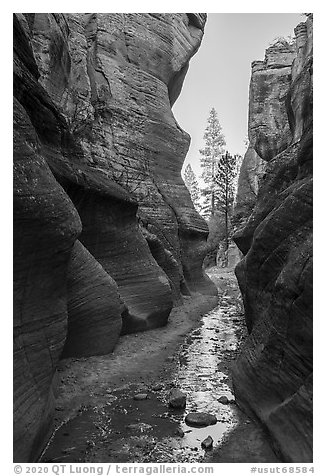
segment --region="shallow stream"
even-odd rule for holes
[[[213,461],[212,456],[224,443],[227,436],[236,426],[251,423],[235,404],[230,377],[230,368],[246,332],[240,305],[236,298],[237,288],[233,280],[229,283],[229,289],[221,295],[219,306],[203,316],[198,327],[190,333],[177,353],[169,358],[175,365],[175,370],[170,378],[149,387],[143,385],[127,385],[123,388],[108,392],[105,404],[82,407],[76,416],[63,424],[55,433],[41,457],[41,462],[168,462],[168,463]],[[185,422],[185,415],[190,412],[203,412],[215,415],[217,419],[217,424],[201,428],[188,426]],[[178,388],[188,396],[185,410],[174,410],[168,407],[168,394],[172,387]],[[200,443],[210,435],[213,440],[213,450],[204,450]],[[138,401],[133,398],[138,393],[147,393],[147,399]],[[220,403],[219,398],[223,396],[227,397],[228,403]]]

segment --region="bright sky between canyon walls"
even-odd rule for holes
[[[203,41],[197,53],[191,60],[182,91],[173,108],[173,113],[180,126],[191,135],[191,145],[184,164],[190,163],[194,171],[198,176],[201,172],[199,161],[199,149],[203,147],[203,137],[210,109],[215,107],[224,133],[228,149],[232,154],[237,153],[243,154],[245,150],[244,140],[247,134],[249,87],[252,61],[264,59],[265,50],[276,37],[294,35],[293,31],[296,25],[305,19],[300,13],[213,13],[208,15]]]

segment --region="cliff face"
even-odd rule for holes
[[[248,130],[249,141],[260,157],[266,161],[268,161],[287,148],[291,142],[292,137],[286,111],[286,103],[285,99],[290,86],[291,78],[291,66],[295,56],[295,47],[290,45],[279,42],[267,49],[265,55],[264,61],[254,61],[252,64],[252,74],[249,94],[252,99],[249,102],[249,126]]]
[[[170,283],[178,294],[184,276],[189,287],[203,292],[216,293],[211,284],[201,272],[201,261],[205,252],[203,248],[207,233],[207,227],[193,208],[188,192],[181,179],[180,172],[184,158],[189,146],[189,136],[179,128],[171,111],[171,106],[178,96],[191,57],[200,45],[206,16],[199,14],[191,16],[176,14],[81,14],[61,16],[37,15],[33,18],[31,40],[36,60],[41,70],[40,81],[67,120],[72,126],[73,134],[80,146],[86,175],[95,171],[102,174],[127,190],[139,205],[137,216],[144,228],[156,236],[179,264],[179,273],[170,273]],[[93,247],[88,240],[88,249],[98,258]],[[85,216],[82,229],[86,239]],[[131,293],[127,290],[125,297]]]
[[[266,163],[257,153],[253,147],[249,145],[242,162],[239,175],[237,187],[236,200],[232,222],[236,232],[236,236],[241,239],[240,237],[244,238],[244,228],[249,218],[256,203],[259,187],[265,171]]]
[[[248,133],[249,145],[240,170],[235,208],[233,220],[236,228],[236,239],[241,241],[241,247],[247,250],[250,245],[252,231],[244,230],[246,224],[256,203],[259,187],[267,166],[267,162],[284,150],[290,145],[292,138],[287,112],[286,98],[291,82],[291,66],[295,57],[295,46],[280,41],[266,50],[264,61],[253,61],[252,66],[252,73],[249,91],[249,106]]]
[[[208,231],[204,222],[195,211],[180,175],[181,167],[189,145],[189,136],[177,125],[170,108],[179,94],[189,61],[200,45],[206,17],[202,14],[18,14],[14,18],[14,110],[15,116],[14,165],[14,296],[15,302],[14,335],[15,461],[34,460],[49,428],[53,403],[52,381],[58,359],[62,356],[88,356],[112,351],[120,334],[165,325],[174,302],[180,301],[182,292],[193,290],[215,295],[216,289],[201,269]]]
[[[264,62],[254,63],[250,94],[249,137],[251,146],[266,163],[264,177],[260,182],[256,204],[248,219],[235,235],[234,239],[245,256],[236,269],[237,275],[244,301],[246,321],[250,334],[243,351],[235,365],[233,376],[236,398],[240,405],[260,419],[270,434],[277,449],[286,462],[312,462],[312,16],[296,28],[296,50],[291,70],[289,66],[290,53],[285,53],[288,59],[284,65],[282,48],[280,62],[274,49],[274,64],[278,64],[276,75],[269,69],[269,48]]]

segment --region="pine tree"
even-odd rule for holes
[[[238,172],[238,167],[240,156],[236,155],[232,156],[229,152],[225,152],[219,161],[214,178],[215,201],[216,209],[223,213],[225,225],[225,249],[227,253],[229,245],[229,224],[233,209],[234,198],[236,189],[236,180]]]
[[[210,112],[206,129],[204,135],[205,147],[199,151],[201,155],[200,164],[203,170],[201,176],[205,184],[206,185],[202,188],[202,192],[205,198],[203,207],[204,213],[207,217],[214,215],[215,209],[215,182],[214,178],[216,173],[218,161],[224,151],[225,141],[221,126],[217,116],[216,110],[213,107]]]
[[[192,200],[196,210],[199,211],[200,209],[200,194],[199,187],[195,173],[194,173],[190,164],[188,164],[185,169],[184,176],[184,180],[185,184],[189,191]]]

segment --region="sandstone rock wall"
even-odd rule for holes
[[[288,119],[286,100],[291,82],[291,66],[295,57],[295,46],[282,41],[278,41],[266,50],[264,61],[252,61],[252,73],[249,91],[249,107],[248,134],[249,144],[240,171],[233,222],[236,229],[236,239],[244,241],[245,237],[244,227],[256,203],[260,182],[264,175],[267,165],[266,163],[288,147],[292,140],[291,126]]]
[[[250,85],[249,95],[251,99],[249,102],[249,122],[248,135],[250,144],[262,159],[268,161],[287,148],[292,140],[292,136],[286,110],[286,98],[291,82],[291,66],[295,56],[295,47],[288,44],[278,42],[266,50],[264,61],[254,61],[252,64],[252,75]]]
[[[270,71],[268,52],[264,62],[254,63],[250,95],[250,112],[249,119],[250,145],[266,163],[264,177],[260,182],[256,204],[248,219],[235,235],[234,239],[245,257],[235,269],[243,297],[246,320],[250,335],[233,371],[233,380],[237,401],[242,407],[259,419],[270,434],[276,449],[284,460],[290,462],[312,462],[312,456],[312,15],[296,28],[296,51],[292,66],[289,65],[290,53],[286,52],[286,62],[281,50],[281,61],[277,60],[277,51],[273,50],[273,65],[278,64],[276,73]]]
[[[178,96],[190,58],[200,45],[206,16],[178,14],[70,14],[63,17],[36,13],[32,23],[31,40],[36,60],[42,69],[40,80],[68,122],[72,124],[74,135],[80,145],[86,169],[84,173],[99,171],[128,191],[139,205],[138,216],[149,230],[158,238],[179,264],[179,276],[169,276],[175,287],[179,288],[184,275],[191,289],[200,287],[202,292],[215,293],[214,288],[201,271],[201,263],[204,255],[207,230],[205,223],[194,210],[188,193],[181,178],[180,172],[184,158],[189,146],[189,135],[180,129],[173,116],[171,106]],[[64,83],[57,80],[58,76],[66,79]]]
[[[35,459],[49,431],[54,400],[52,386],[56,365],[61,356],[88,356],[112,351],[121,333],[138,331],[166,324],[173,302],[180,302],[181,292],[198,291],[215,295],[215,287],[202,271],[201,264],[206,251],[207,226],[194,209],[180,173],[190,138],[177,124],[171,111],[171,105],[179,95],[189,61],[200,45],[206,18],[203,14],[37,14],[14,15],[14,94],[15,98],[14,177],[14,294],[15,306],[14,329],[14,413],[14,461],[27,461]]]
[[[240,238],[240,235],[243,239],[243,230],[249,218],[256,203],[260,184],[265,172],[266,162],[260,157],[252,146],[249,146],[244,156],[241,166],[238,180],[236,197],[234,209],[234,213],[232,217],[232,222],[233,226],[236,231],[236,236]]]

